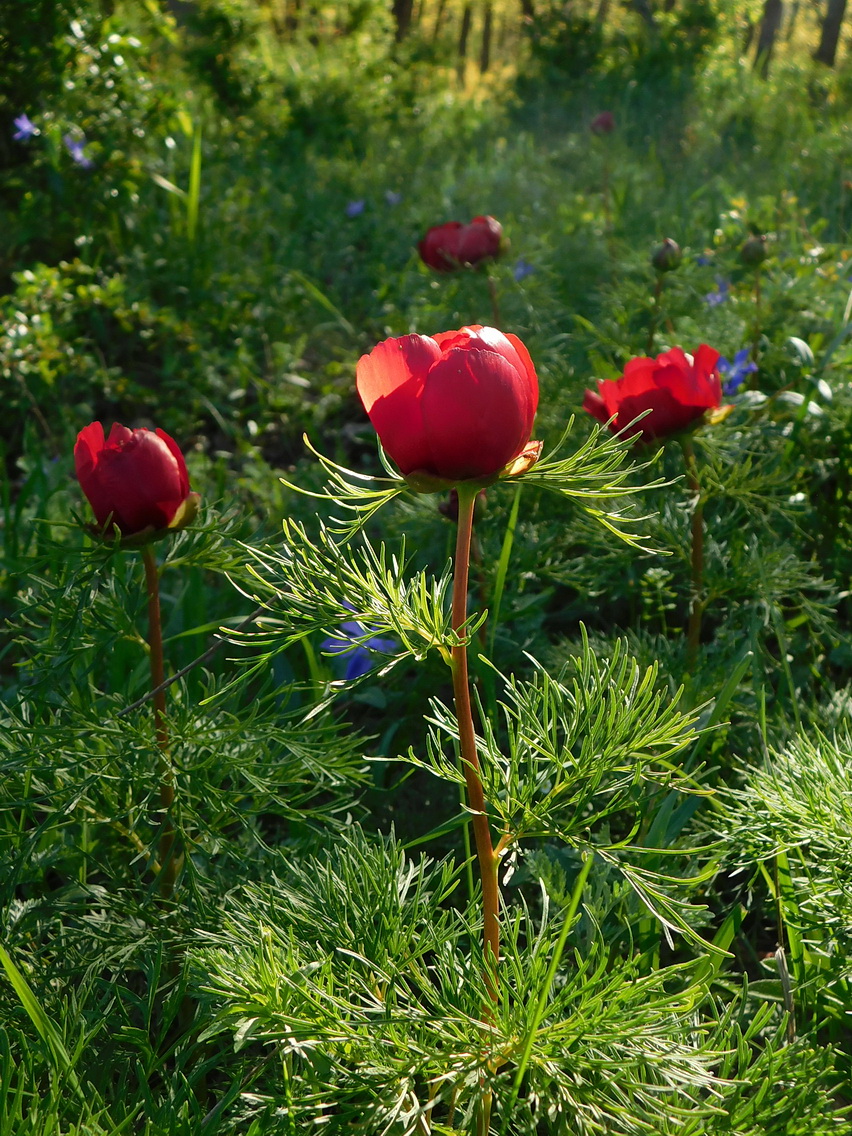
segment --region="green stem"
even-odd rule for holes
[[[533,1046],[536,1034],[543,1018],[547,1002],[554,979],[563,954],[568,935],[573,925],[582,895],[594,858],[592,852],[585,852],[583,856],[583,862],[575,884],[571,898],[537,1003],[517,1068],[512,1091],[512,1105],[516,1101]],[[512,1113],[510,1104],[507,1114]]]
[[[754,289],[754,323],[752,341],[752,359],[756,361],[760,341],[761,329],[761,269],[759,265],[755,268]]]
[[[681,442],[689,488],[695,497],[691,525],[691,602],[688,625],[686,671],[691,674],[697,661],[700,644],[703,609],[704,527],[703,509],[704,503],[701,491],[696,458],[691,439],[685,437]]]
[[[451,667],[461,756],[481,878],[483,909],[483,941],[486,971],[485,979],[490,998],[496,1003],[498,992],[496,968],[499,960],[499,913],[498,858],[494,852],[487,815],[473,720],[467,656],[466,636],[452,651]],[[476,488],[463,483],[458,486],[459,511],[455,559],[452,610],[452,628],[458,632],[467,619],[467,598],[471,537]]]
[[[489,638],[488,649],[489,656],[493,658],[496,636],[505,584],[518,520],[522,488],[520,484],[516,487],[515,498],[510,513],[498,564],[493,590],[492,601],[489,606],[491,629]]]
[[[142,548],[142,557],[145,570],[149,624],[149,652],[154,716],[155,736],[159,754],[160,790],[160,806],[163,814],[162,827],[159,844],[159,890],[164,899],[172,897],[179,866],[179,859],[171,813],[175,797],[173,773],[168,755],[168,734],[165,717],[166,701],[164,682],[164,659],[159,591],[159,574],[153,547],[149,544]]]

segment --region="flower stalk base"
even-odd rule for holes
[[[460,750],[466,785],[481,879],[483,906],[483,942],[486,970],[485,979],[490,998],[496,1002],[498,991],[496,970],[499,959],[499,892],[498,877],[499,857],[494,850],[487,816],[473,721],[467,655],[467,643],[463,642],[453,648],[451,665],[455,705],[459,730]],[[452,607],[452,627],[457,633],[467,619],[467,596],[473,516],[477,487],[460,484],[458,488],[459,507]]]

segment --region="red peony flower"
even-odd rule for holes
[[[115,422],[106,440],[101,422],[93,422],[79,433],[74,450],[76,473],[81,486],[95,514],[98,527],[108,536],[116,525],[123,538],[170,528],[180,528],[190,522],[197,509],[198,495],[190,492],[188,472],[183,455],[174,440],[162,430],[130,429]]]
[[[679,346],[652,359],[645,356],[628,361],[621,379],[598,381],[598,393],[586,389],[582,407],[602,423],[609,423],[612,430],[645,442],[660,440],[689,427],[702,417],[707,410],[719,407],[722,398],[721,383],[716,367],[720,353],[703,343],[691,360]],[[628,427],[632,420],[646,410],[652,411],[633,427]]]
[[[415,334],[385,340],[358,361],[356,381],[358,392],[384,447],[405,476],[421,473],[450,482],[491,478],[527,448],[538,403],[538,383],[534,366],[523,343],[513,335],[477,325],[428,337]]]
[[[487,259],[497,259],[501,250],[502,225],[491,216],[477,216],[467,225],[454,221],[430,228],[418,246],[421,258],[428,267],[441,272],[451,272],[465,266],[474,266]]]
[[[600,135],[610,133],[615,130],[616,124],[614,116],[611,111],[603,111],[596,115],[591,121],[589,125],[591,131],[596,134]]]

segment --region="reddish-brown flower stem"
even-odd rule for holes
[[[487,815],[480,766],[476,747],[467,659],[467,644],[464,640],[452,650],[452,678],[462,761],[481,877],[483,908],[483,943],[486,962],[486,983],[490,997],[496,1002],[498,992],[496,969],[499,958],[499,913],[498,858],[494,851]],[[453,586],[452,627],[457,632],[467,619],[467,595],[472,527],[476,488],[462,484],[458,487],[459,510]]]
[[[756,360],[760,342],[761,330],[761,269],[759,264],[755,270],[753,298],[754,296],[754,320],[752,340],[752,359]]]
[[[690,438],[684,438],[681,443],[684,456],[688,486],[694,497],[694,501],[691,524],[691,587],[692,593],[687,635],[687,650],[686,671],[691,673],[697,660],[700,643],[702,618],[704,609],[703,588],[704,537],[703,500],[694,449]]]
[[[153,547],[149,544],[142,548],[142,557],[145,571],[149,624],[149,653],[153,701],[155,736],[159,754],[160,786],[160,804],[163,815],[159,847],[159,891],[166,900],[172,896],[178,868],[178,853],[174,828],[170,812],[175,799],[173,774],[168,757],[168,733],[165,718],[166,705],[163,643],[159,591],[159,573]]]

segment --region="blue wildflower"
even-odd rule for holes
[[[347,217],[353,218],[363,213],[365,208],[366,203],[364,199],[360,199],[352,201],[346,205],[345,212]]]
[[[696,256],[696,265],[704,267],[712,264],[712,256],[706,253],[703,253]]]
[[[710,306],[717,306],[725,302],[729,297],[729,282],[722,277],[716,276],[717,291],[709,293],[705,296],[705,302]]]
[[[717,369],[723,381],[722,386],[723,395],[727,396],[735,394],[746,379],[749,374],[755,373],[758,369],[756,364],[749,359],[750,350],[747,346],[736,353],[732,362],[721,356],[717,363]]]
[[[357,642],[371,631],[355,619],[343,623],[338,629],[339,635],[326,638],[321,644],[322,650],[346,662],[343,678],[348,681],[360,678],[371,670],[375,661],[375,654],[394,654],[399,646],[393,639],[374,636],[362,642]],[[350,604],[344,603],[346,609],[353,610]]]
[[[516,282],[520,282],[536,271],[534,265],[523,258],[519,258],[516,263],[513,270],[513,277]]]
[[[27,114],[24,113],[14,119],[14,124],[16,131],[13,135],[13,140],[20,141],[27,140],[35,135],[39,133],[37,127],[32,123]]]
[[[402,193],[388,189],[385,194],[385,200],[389,206],[395,206],[401,203],[402,199]]]
[[[85,148],[86,142],[85,137],[75,138],[70,134],[63,135],[63,141],[66,148],[74,163],[84,169],[91,169],[94,165],[93,160],[85,154]]]

